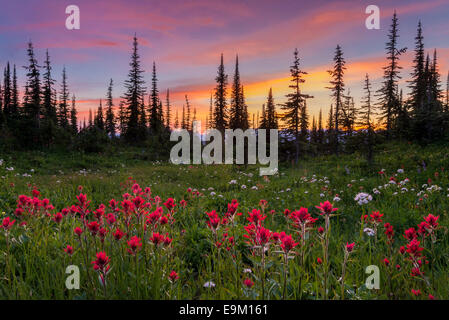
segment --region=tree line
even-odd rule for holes
[[[445,90],[443,90],[438,65],[437,51],[425,53],[422,23],[418,23],[414,50],[413,69],[407,84],[410,92],[406,98],[398,83],[402,77],[400,59],[407,49],[398,46],[399,24],[394,12],[386,44],[386,63],[383,69],[383,80],[379,89],[373,90],[368,73],[363,80],[364,96],[358,107],[345,83],[346,61],[340,44],[335,49],[328,87],[332,100],[325,125],[321,108],[318,117],[310,117],[306,102],[314,97],[302,91],[305,73],[298,49],[294,50],[290,74],[289,92],[284,103],[275,104],[272,89],[268,90],[266,103],[262,105],[261,112],[250,116],[240,75],[238,55],[236,56],[234,74],[228,91],[228,76],[225,71],[223,55],[221,55],[206,121],[206,127],[220,130],[257,128],[264,129],[280,129],[281,153],[284,159],[297,162],[302,155],[349,152],[362,148],[371,163],[375,144],[387,140],[417,140],[426,143],[447,137],[449,131],[449,73]],[[110,143],[147,145],[158,151],[171,144],[169,138],[171,130],[179,128],[191,130],[193,121],[197,120],[196,110],[186,94],[181,116],[173,112],[169,88],[163,94],[159,91],[156,64],[152,65],[152,74],[149,91],[147,89],[138,49],[138,39],[134,35],[128,76],[124,84],[125,89],[118,106],[114,105],[113,89],[114,85],[112,78],[108,84],[104,101],[100,100],[96,110],[90,110],[88,120],[79,121],[76,105],[76,97],[69,92],[68,77],[64,66],[58,89],[53,75],[48,49],[42,66],[38,64],[32,42],[28,43],[25,87],[23,97],[19,98],[16,65],[5,65],[3,81],[0,85],[0,141],[3,147],[26,148],[65,146],[90,151],[98,151]]]

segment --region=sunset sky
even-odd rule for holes
[[[25,73],[22,66],[26,64],[26,44],[30,39],[34,43],[38,60],[41,65],[48,47],[53,66],[53,77],[60,82],[62,69],[66,65],[70,92],[76,95],[81,121],[89,108],[97,108],[100,98],[104,99],[110,77],[115,81],[114,96],[118,99],[124,92],[123,84],[128,72],[132,38],[135,32],[139,41],[141,59],[149,89],[152,61],[156,61],[161,99],[165,99],[165,90],[170,87],[172,104],[181,111],[185,93],[189,96],[193,106],[197,108],[200,120],[205,120],[221,53],[224,54],[226,72],[231,83],[234,70],[235,56],[239,55],[240,69],[250,113],[256,113],[265,101],[270,87],[272,87],[276,103],[283,103],[288,90],[289,72],[294,48],[298,47],[302,61],[302,67],[308,74],[303,88],[304,92],[314,96],[308,103],[310,113],[316,116],[321,107],[326,118],[331,101],[328,88],[329,77],[326,71],[330,68],[336,44],[342,45],[347,64],[346,84],[359,105],[364,74],[369,73],[375,89],[379,88],[385,57],[384,48],[393,11],[397,9],[400,32],[399,45],[408,48],[399,65],[403,66],[401,86],[405,91],[409,77],[417,23],[420,18],[423,25],[425,47],[429,52],[436,48],[439,54],[440,72],[445,82],[449,66],[449,0],[385,1],[309,1],[295,0],[213,1],[205,0],[187,1],[149,1],[127,0],[87,1],[82,0],[64,1],[34,0],[20,1],[0,0],[0,69],[4,67],[7,61],[18,66],[18,76],[23,91]],[[81,30],[67,30],[65,26],[65,7],[71,4],[79,6],[81,14]],[[379,5],[381,15],[380,30],[366,30],[365,25],[365,7],[371,4]]]

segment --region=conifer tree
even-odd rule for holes
[[[171,109],[169,93],[169,89],[167,89],[166,96],[166,114],[165,119],[166,123],[165,124],[166,128],[170,129],[171,125],[171,117],[172,117],[171,113]]]
[[[39,66],[35,57],[34,52],[33,46],[31,42],[29,42],[27,52],[29,65],[25,67],[27,74],[26,73],[27,79],[25,87],[24,102],[24,113],[25,119],[31,123],[31,126],[29,126],[32,142],[36,143],[40,142],[40,135],[39,131],[40,127],[41,109],[41,87]]]
[[[185,118],[185,106],[183,105],[182,113],[181,128],[182,129],[188,129],[187,124]]]
[[[293,64],[290,68],[291,78],[291,83],[288,87],[292,89],[292,92],[286,95],[288,100],[285,104],[281,105],[281,109],[284,111],[282,118],[288,131],[294,135],[295,139],[295,163],[297,163],[299,158],[300,135],[299,135],[301,128],[301,117],[304,113],[303,108],[306,98],[310,98],[312,97],[301,93],[300,85],[306,81],[301,76],[308,73],[301,71],[299,53],[297,49],[294,50],[294,59]]]
[[[221,54],[220,67],[219,65],[217,76],[215,79],[217,84],[215,88],[215,97],[214,101],[215,105],[214,112],[214,123],[215,129],[219,130],[223,134],[225,130],[228,126],[228,116],[227,93],[227,83],[228,77],[225,73],[223,58],[223,54]]]
[[[242,95],[242,87],[240,78],[239,67],[238,56],[236,56],[235,70],[234,75],[231,92],[230,106],[229,111],[229,129],[242,129],[243,120],[244,114],[243,116],[244,107],[243,103],[244,103]]]
[[[144,72],[141,68],[140,63],[140,57],[138,53],[138,42],[136,36],[133,37],[133,48],[130,65],[130,70],[128,74],[128,78],[125,82],[126,93],[123,98],[126,108],[126,125],[123,126],[126,131],[120,134],[124,134],[125,138],[128,142],[140,141],[143,139],[142,134],[142,129],[140,125],[139,119],[142,113],[140,108],[146,90],[144,86],[143,73]]]
[[[96,120],[94,123],[97,128],[101,130],[105,130],[104,119],[103,109],[102,104],[102,100],[100,99],[99,107],[97,109],[97,113],[95,117],[95,121]]]
[[[190,130],[192,129],[191,116],[191,108],[189,100],[187,95],[185,95],[186,105],[186,112],[185,129]]]
[[[365,95],[362,101],[362,104],[359,110],[359,121],[356,123],[364,128],[363,129],[367,133],[364,135],[365,139],[364,143],[366,148],[367,154],[367,160],[370,165],[372,164],[373,160],[374,134],[375,135],[374,125],[373,121],[376,115],[376,113],[373,103],[372,105],[371,89],[371,85],[368,74],[366,74],[364,83],[364,87]]]
[[[150,119],[149,120],[149,124],[151,132],[156,134],[161,132],[162,127],[161,116],[160,104],[159,97],[159,91],[157,87],[157,80],[158,82],[156,71],[156,65],[153,61],[152,81],[151,85],[152,83],[150,94],[149,115]]]
[[[116,124],[115,117],[113,109],[114,104],[113,103],[112,88],[113,90],[113,81],[111,78],[110,81],[107,92],[107,98],[106,102],[107,106],[105,120],[105,126],[106,132],[111,138],[115,138]]]
[[[11,106],[10,110],[11,116],[14,120],[19,118],[19,97],[17,80],[16,69],[16,65],[14,65],[13,70],[12,90],[11,102]]]
[[[78,132],[78,124],[77,115],[76,104],[75,95],[72,95],[72,104],[70,112],[70,124],[72,132],[72,133],[76,135]]]
[[[212,94],[211,92],[210,99],[209,110],[209,114],[208,119],[209,117],[208,129],[212,129],[214,126],[213,106],[213,99]],[[449,80],[449,76],[448,74],[448,78]]]
[[[328,70],[328,72],[331,76],[330,87],[328,87],[332,92],[332,97],[335,103],[335,110],[333,111],[334,123],[332,126],[333,127],[331,131],[329,131],[330,135],[330,143],[333,144],[335,154],[338,154],[339,150],[339,144],[340,122],[342,111],[345,85],[344,82],[344,73],[346,69],[346,62],[343,56],[343,53],[340,45],[337,45],[333,61],[334,61],[334,66],[332,70]]]
[[[175,129],[179,129],[179,120],[178,109],[177,107],[176,112],[174,127]]]
[[[3,116],[7,119],[9,119],[11,115],[11,98],[12,93],[11,82],[11,78],[10,65],[8,61],[4,71],[4,77],[3,86],[4,84],[3,93]]]
[[[394,128],[393,126],[398,115],[399,111],[397,84],[401,77],[399,73],[402,68],[398,63],[399,61],[400,55],[406,52],[406,48],[398,49],[398,36],[399,38],[398,19],[395,11],[394,12],[389,34],[388,36],[389,40],[386,44],[386,50],[388,63],[387,66],[383,67],[384,73],[382,87],[378,90],[379,104],[381,114],[381,118],[380,118],[385,126],[387,139],[391,137],[391,133]]]
[[[54,87],[55,81],[52,77],[51,72],[52,69],[50,63],[50,57],[47,49],[46,53],[45,69],[43,76],[43,111],[47,121],[52,121],[55,126],[58,122],[56,110],[56,102],[54,98]]]
[[[126,115],[127,110],[125,107],[124,102],[122,101],[120,101],[119,106],[119,112],[118,116],[119,124],[119,128],[120,136],[121,136],[127,132],[127,127],[126,129],[127,122],[129,118],[127,114]]]
[[[64,129],[68,129],[69,125],[69,109],[68,105],[69,95],[67,80],[66,70],[64,66],[62,74],[62,79],[60,95],[60,100],[58,112],[58,123],[60,127]]]

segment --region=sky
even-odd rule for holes
[[[197,111],[197,118],[204,122],[208,112],[210,95],[213,89],[221,52],[224,56],[225,69],[231,83],[237,54],[239,59],[239,67],[249,112],[256,114],[266,101],[269,89],[273,89],[275,103],[282,104],[289,89],[289,68],[292,63],[294,49],[298,48],[301,59],[301,67],[306,72],[303,92],[313,96],[307,103],[311,116],[317,116],[321,108],[325,120],[331,103],[328,73],[337,43],[342,47],[347,64],[345,79],[346,85],[358,106],[363,95],[362,87],[365,74],[369,74],[375,90],[380,87],[383,67],[386,63],[384,48],[394,9],[398,13],[400,31],[399,46],[409,48],[399,61],[402,67],[400,87],[406,92],[413,58],[414,40],[418,20],[422,21],[425,47],[430,54],[437,48],[440,72],[445,81],[449,66],[449,0],[380,1],[266,0],[172,0],[168,1],[116,0],[73,0],[69,1],[29,0],[18,1],[0,0],[0,68],[4,68],[7,61],[18,66],[19,84],[24,86],[27,41],[33,41],[38,62],[43,65],[46,49],[49,50],[53,68],[53,77],[60,83],[63,66],[66,68],[70,93],[76,96],[79,119],[87,118],[88,110],[97,108],[100,99],[105,99],[109,79],[115,82],[113,93],[117,106],[124,91],[124,82],[128,73],[133,35],[137,36],[144,75],[149,89],[152,64],[156,62],[161,100],[165,100],[165,90],[170,89],[173,114],[178,110],[181,115],[185,93]],[[365,28],[366,7],[373,4],[380,8],[380,30]],[[77,5],[80,10],[80,30],[68,30],[64,24],[68,16],[65,12],[68,5]]]

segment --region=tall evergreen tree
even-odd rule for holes
[[[128,74],[128,78],[125,82],[126,93],[123,98],[126,109],[126,125],[123,127],[127,130],[123,133],[125,138],[128,142],[141,141],[143,138],[143,133],[139,122],[139,118],[141,114],[140,108],[146,89],[144,86],[145,83],[143,77],[144,72],[141,68],[140,63],[140,57],[138,53],[138,44],[137,37],[134,35],[133,42],[133,47],[130,64],[130,70]]]
[[[406,48],[398,49],[398,39],[399,37],[398,20],[396,12],[394,12],[388,38],[389,40],[386,44],[387,61],[388,61],[387,66],[383,67],[384,73],[382,87],[378,90],[379,104],[381,112],[381,118],[380,118],[385,126],[387,139],[391,137],[392,130],[394,129],[394,124],[399,112],[398,93],[397,89],[398,87],[397,83],[401,77],[399,73],[402,68],[398,63],[401,54],[405,53]]]
[[[333,69],[328,71],[332,78],[330,82],[331,86],[327,87],[332,91],[331,95],[335,103],[335,109],[333,112],[334,121],[332,130],[328,132],[332,135],[330,135],[330,143],[333,144],[335,154],[338,154],[339,150],[340,121],[342,112],[344,95],[345,86],[344,81],[344,73],[346,69],[346,62],[343,56],[343,53],[340,45],[337,45],[333,61],[334,61],[334,65]]]
[[[186,105],[186,112],[185,117],[186,115],[185,122],[185,128],[188,130],[192,130],[191,115],[191,108],[189,100],[187,95],[185,95]]]
[[[11,106],[10,110],[12,118],[17,119],[19,118],[19,97],[17,79],[16,69],[16,65],[14,65],[13,70],[12,90],[11,102]]]
[[[125,106],[123,101],[120,101],[119,106],[118,120],[119,122],[118,127],[120,134],[120,136],[124,135],[127,131],[127,127],[126,129],[127,123],[129,118],[127,114],[127,109]]]
[[[285,104],[281,105],[281,109],[284,111],[282,118],[286,126],[287,131],[293,134],[295,138],[295,163],[298,163],[300,148],[300,135],[299,135],[301,128],[301,118],[306,97],[307,99],[312,97],[301,93],[300,85],[306,81],[301,76],[308,73],[301,71],[299,53],[297,49],[294,50],[294,59],[293,64],[290,68],[291,78],[291,83],[288,87],[292,89],[292,92],[286,95],[288,100]]]
[[[78,132],[78,124],[77,115],[76,104],[76,100],[75,95],[72,95],[72,103],[70,113],[70,124],[72,133],[76,135]]]
[[[172,117],[171,113],[171,109],[169,93],[169,89],[167,89],[166,96],[166,112],[165,121],[166,121],[165,125],[169,130],[171,126],[171,117]]]
[[[208,129],[212,129],[214,127],[213,104],[213,99],[212,94],[211,92],[210,99],[209,110],[209,114],[208,119],[209,117]],[[449,79],[449,76],[448,74],[448,79]]]
[[[68,105],[69,95],[67,80],[66,70],[64,66],[62,74],[62,79],[60,95],[60,100],[58,112],[58,122],[60,127],[64,129],[68,129],[69,125],[69,109]]]
[[[176,109],[176,113],[174,127],[175,129],[179,129],[179,120],[178,109]]]
[[[97,113],[95,117],[95,120],[94,124],[97,128],[101,130],[105,130],[104,115],[103,113],[102,100],[100,99],[99,107],[97,109]]]
[[[3,92],[3,114],[6,119],[9,119],[11,115],[11,99],[12,93],[11,78],[10,65],[8,61],[4,71],[4,79],[3,83],[4,87]]]
[[[371,85],[368,74],[366,74],[364,83],[364,87],[365,95],[362,101],[362,104],[359,111],[359,121],[356,123],[361,126],[362,126],[366,133],[364,136],[365,138],[365,144],[367,151],[367,160],[369,164],[372,164],[373,158],[374,136],[375,134],[373,121],[376,115],[376,113],[373,103],[372,105],[371,90]]]
[[[149,122],[151,132],[156,134],[160,132],[162,128],[163,124],[161,121],[161,114],[159,96],[159,92],[157,86],[157,80],[158,82],[156,71],[156,65],[154,61],[153,63],[152,80],[152,84],[150,94],[149,117],[150,117]]]
[[[58,123],[56,109],[56,102],[54,98],[54,87],[55,81],[52,77],[51,72],[52,68],[51,67],[49,54],[47,49],[46,53],[45,69],[43,76],[43,112],[45,116],[47,121],[52,121],[55,125]]]
[[[25,87],[24,104],[24,115],[26,120],[31,122],[29,123],[32,125],[27,128],[31,130],[31,142],[36,143],[40,143],[40,131],[41,105],[41,87],[39,66],[35,57],[34,52],[33,46],[31,42],[29,42],[27,52],[29,65],[25,66],[27,79]]]
[[[181,128],[182,129],[188,129],[185,117],[185,106],[183,105],[182,113]]]
[[[324,132],[322,120],[322,109],[320,109],[319,114],[318,120],[317,137],[317,143],[320,145],[318,146],[322,146],[324,142]]]
[[[244,104],[243,106],[244,101],[242,95],[242,86],[240,78],[239,67],[238,56],[236,56],[235,70],[234,75],[231,92],[230,106],[229,111],[229,129],[242,129],[243,120]]]
[[[424,111],[424,101],[426,93],[426,82],[424,69],[425,65],[425,58],[424,47],[421,21],[418,22],[417,34],[415,38],[415,56],[413,62],[414,64],[412,74],[411,73],[412,79],[410,82],[409,87],[411,90],[409,103],[411,104],[412,114],[415,120],[421,121]],[[421,122],[416,124],[417,128],[418,127],[422,126]]]
[[[215,105],[214,112],[214,123],[215,129],[219,130],[223,134],[225,130],[228,126],[228,108],[226,96],[227,96],[227,85],[228,77],[225,73],[223,58],[223,54],[221,54],[220,67],[219,65],[217,76],[215,79],[217,84],[215,88],[215,97],[214,101]]]
[[[114,113],[113,108],[114,107],[113,100],[112,92],[113,88],[113,81],[111,78],[110,81],[107,91],[107,97],[106,104],[107,106],[105,120],[105,126],[106,132],[111,138],[115,138],[116,125],[117,127]]]
[[[270,88],[268,95],[265,112],[266,113],[265,118],[266,116],[266,129],[278,129],[278,124],[275,104],[272,92],[272,88]]]

